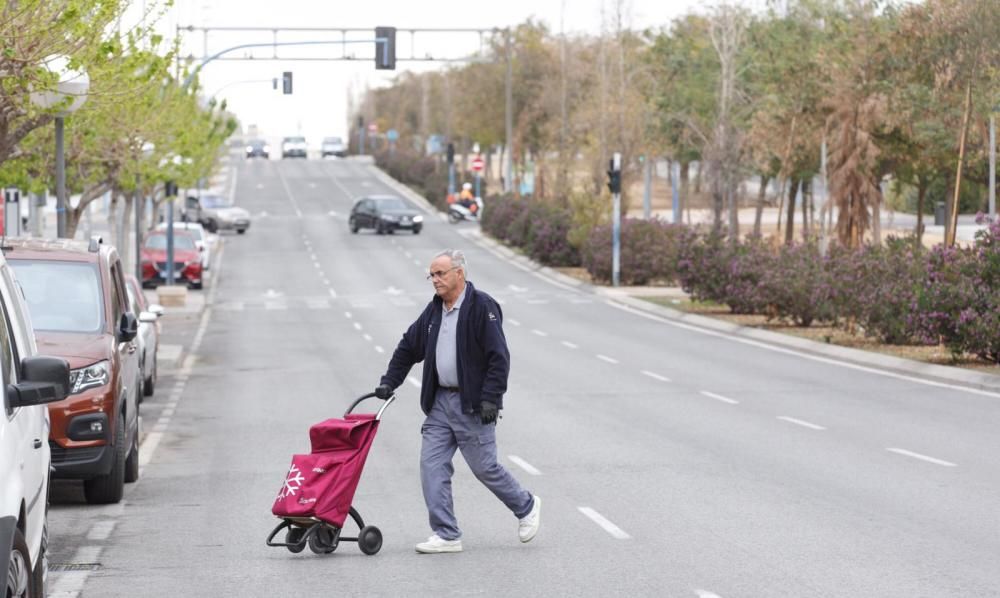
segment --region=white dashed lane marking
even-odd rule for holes
[[[620,540],[631,539],[630,535],[614,524],[592,508],[588,507],[578,507],[579,511],[607,532],[613,537]]]
[[[616,359],[602,354],[598,354],[595,356],[599,359],[608,363],[614,364],[618,364],[620,362]]]
[[[646,376],[664,382],[672,382],[669,378],[650,371],[642,370],[641,373]]]
[[[406,379],[409,383],[417,388],[421,388],[421,381],[413,376],[410,376]]]
[[[572,349],[577,349],[580,347],[577,345],[569,341],[561,341],[561,344],[566,347]]]
[[[540,471],[519,457],[514,455],[508,455],[509,460],[515,464],[527,473],[536,476],[541,475]]]
[[[537,329],[533,329],[532,332],[534,334],[541,337],[547,337],[548,333],[545,332]]]
[[[947,461],[900,448],[886,448],[890,452],[920,460],[937,465],[948,467],[956,467],[957,464]]]
[[[786,416],[778,416],[777,419],[814,430],[825,430],[825,427],[802,420]]]
[[[700,394],[707,397],[726,403],[736,405],[734,404],[739,404],[739,401],[720,395],[707,391],[700,391]]]

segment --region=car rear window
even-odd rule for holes
[[[103,295],[98,270],[93,264],[64,262],[25,260],[9,260],[24,293],[35,330],[75,332],[99,332],[103,326]]]
[[[203,207],[209,209],[213,209],[229,207],[229,202],[221,196],[215,196],[205,195],[200,198],[200,201]]]
[[[192,237],[187,234],[174,234],[174,246],[176,249],[189,250],[195,250],[196,246]],[[152,249],[158,249],[167,250],[167,236],[157,234],[148,236],[145,243],[145,247]]]

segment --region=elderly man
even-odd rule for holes
[[[387,398],[405,379],[413,364],[424,361],[421,406],[426,416],[422,428],[421,481],[433,536],[415,547],[418,553],[445,553],[462,551],[461,533],[455,516],[451,488],[453,454],[459,450],[477,478],[501,500],[519,520],[518,535],[521,542],[530,542],[538,532],[541,500],[525,490],[497,460],[495,431],[509,372],[509,354],[502,328],[502,312],[494,299],[468,282],[465,254],[457,250],[445,250],[433,258],[427,278],[433,282],[435,297],[403,335],[375,392],[381,398]]]

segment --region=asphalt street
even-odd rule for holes
[[[354,197],[394,191],[366,163],[316,160],[237,161],[232,172],[235,200],[255,217],[247,236],[225,235],[204,315],[181,322],[170,334],[187,348],[182,366],[162,374],[157,394],[144,404],[143,473],[120,506],[89,507],[64,484],[52,506],[53,586],[56,596],[466,596],[923,597],[1000,595],[1000,435],[1000,395],[885,373],[685,325],[624,307],[516,266],[480,242],[475,225],[451,225],[428,213],[422,234],[350,234],[346,217]],[[355,397],[373,390],[399,337],[433,295],[425,275],[436,252],[451,247],[467,251],[470,281],[500,301],[513,362],[498,434],[500,458],[527,488],[543,498],[541,531],[532,543],[518,543],[517,522],[456,457],[455,496],[465,551],[454,555],[417,555],[412,546],[429,535],[419,481],[419,366],[384,416],[353,504],[385,536],[377,556],[364,556],[354,544],[342,544],[333,555],[297,554],[265,546],[264,539],[277,521],[269,511],[294,453],[309,451],[308,426],[341,414]]]

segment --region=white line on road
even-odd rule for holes
[[[695,592],[698,598],[722,598],[717,594],[704,590],[696,589]]]
[[[621,540],[630,539],[631,536],[590,507],[577,507],[580,512],[606,531],[615,538]]]
[[[608,299],[605,304],[634,315],[698,333],[801,358],[891,378],[908,381],[924,385],[991,397],[1000,398],[1000,393],[977,389],[959,385],[934,381],[860,365],[831,358],[813,355],[796,350],[775,346],[763,341],[758,341],[739,337],[727,332],[719,332],[703,328],[699,326],[674,321],[670,319],[643,312],[636,308]]]
[[[797,425],[816,430],[825,430],[825,427],[802,420],[786,416],[778,416],[777,419],[781,420]]]
[[[303,216],[302,212],[299,207],[297,202],[294,197],[286,180],[281,171],[281,167],[275,169],[281,182],[295,211],[296,215],[300,218]]]
[[[408,376],[407,380],[410,384],[418,388],[421,388],[421,384],[420,380],[412,376]]]
[[[508,322],[512,325],[515,326],[521,326],[521,323],[517,320],[509,318],[507,321]]]
[[[939,459],[900,448],[887,448],[888,451],[905,456],[906,456],[943,466],[950,467],[954,467],[958,466],[954,463]]]
[[[730,404],[739,404],[739,401],[732,399],[707,391],[700,391],[701,395],[721,401]]]
[[[359,331],[362,330],[362,326],[360,323],[356,322],[354,322],[353,325],[355,329]]]
[[[377,345],[374,347],[376,351],[377,352],[381,354],[384,353],[384,349],[380,346]]]
[[[547,337],[548,333],[545,332],[537,329],[533,329],[532,332],[534,334],[541,337]]]
[[[320,270],[321,266],[318,262],[314,262],[314,267]]]
[[[617,364],[620,362],[616,359],[602,354],[597,354],[596,357],[601,360],[612,364]]]
[[[509,460],[518,466],[528,474],[537,476],[542,474],[539,470],[528,463],[519,457],[514,455],[508,455]]]
[[[348,311],[345,311],[344,314],[346,318],[351,319],[352,317],[352,313]]]
[[[366,341],[370,342],[374,339],[369,334],[365,333],[364,335],[363,333],[363,337]]]
[[[572,349],[577,349],[580,347],[577,345],[569,341],[561,341],[561,344],[566,347]]]
[[[332,298],[337,298],[337,294],[336,291],[332,288],[329,289],[329,294],[330,294]]]
[[[87,535],[87,539],[93,541],[102,541],[108,539],[116,526],[116,520],[103,520],[97,522],[92,526]]]
[[[659,374],[645,370],[640,371],[644,375],[663,382],[670,382],[672,381],[668,378]]]

